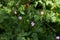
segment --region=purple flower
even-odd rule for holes
[[[31,26],[34,26],[36,24],[33,22],[31,22]]]
[[[19,16],[18,19],[21,20],[22,20],[22,16]]]
[[[59,40],[60,38],[59,36],[56,36],[56,39]]]

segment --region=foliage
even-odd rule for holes
[[[60,26],[60,10],[59,12],[60,8],[60,0],[0,0],[0,40],[55,40],[56,35],[60,35],[60,28],[59,30]]]

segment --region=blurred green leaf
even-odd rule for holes
[[[9,7],[13,6],[14,2],[13,0],[9,1],[7,4],[7,6],[11,6]]]

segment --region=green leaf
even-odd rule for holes
[[[0,4],[0,7],[2,7],[2,4]]]
[[[19,12],[23,15],[25,15],[24,11],[25,9],[24,10],[24,5],[21,5],[18,10],[19,10]]]
[[[38,40],[38,37],[36,33],[32,33],[32,40]]]
[[[11,10],[10,8],[4,7],[4,9],[8,14],[12,11]]]
[[[17,37],[17,40],[27,40],[23,37]]]
[[[34,20],[37,21],[40,19],[39,16],[40,15],[34,15]]]
[[[9,7],[13,6],[14,2],[15,1],[9,1],[7,4],[7,6],[11,6]]]

